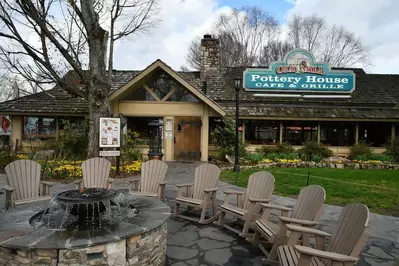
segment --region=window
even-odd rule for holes
[[[390,123],[378,122],[366,122],[364,123],[359,123],[359,141],[365,141],[374,147],[380,147],[384,145],[388,140],[391,136],[392,132],[392,124]]]
[[[59,129],[62,130],[63,130],[66,123],[69,122],[71,129],[75,130],[79,132],[83,132],[85,129],[85,122],[83,117],[65,117],[61,119],[60,120]]]
[[[56,137],[56,119],[53,117],[24,117],[24,125],[23,127],[24,139],[32,139],[43,140]]]
[[[155,120],[159,120],[163,121],[163,118],[159,117],[127,117],[127,129],[133,132],[135,132],[139,134],[139,138],[138,143],[141,144],[148,145],[149,141],[149,130],[151,128],[147,125],[151,122]]]
[[[283,123],[283,141],[287,141],[288,142],[292,145],[301,145],[305,142],[311,141],[313,140],[317,140],[317,122],[303,121],[286,121],[284,122]]]
[[[328,146],[350,146],[354,145],[355,141],[356,125],[354,122],[321,122],[320,125],[321,130],[320,135],[320,142]]]
[[[245,139],[248,143],[253,144],[258,144],[275,145],[279,143],[280,131],[280,121],[256,120],[247,120],[245,123]]]
[[[174,93],[166,100],[168,101],[187,102],[199,102],[198,100],[185,89],[180,87],[178,87]]]
[[[156,101],[156,100],[144,87],[140,87],[136,89],[133,92],[125,98],[125,100],[134,101]]]

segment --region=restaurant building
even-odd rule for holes
[[[262,146],[288,142],[298,149],[306,141],[314,140],[328,146],[336,155],[348,155],[350,147],[360,141],[368,141],[376,154],[384,151],[383,145],[391,138],[399,135],[399,75],[368,74],[362,69],[330,68],[327,64],[317,63],[311,54],[303,50],[292,50],[282,62],[275,62],[269,67],[220,67],[220,45],[218,40],[209,35],[205,35],[201,42],[201,71],[176,71],[158,59],[142,71],[126,70],[114,70],[111,93],[109,97],[113,116],[122,116],[128,119],[123,131],[130,130],[138,132],[143,140],[141,147],[143,154],[147,153],[148,123],[155,120],[163,122],[163,137],[162,144],[165,160],[197,160],[206,161],[214,149],[211,133],[223,117],[235,117],[236,98],[235,79],[240,76],[242,86],[239,92],[239,116],[242,135],[250,151]],[[10,115],[12,128],[12,147],[27,151],[32,148],[57,138],[63,126],[62,121],[66,119],[80,124],[88,113],[87,101],[70,95],[56,86],[50,90],[0,103],[0,114]],[[73,78],[73,73],[69,72],[66,78],[78,84]]]

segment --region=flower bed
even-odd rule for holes
[[[61,160],[56,159],[47,161],[41,160],[36,161],[42,166],[43,176],[44,179],[59,180],[68,180],[68,181],[82,178],[82,170],[81,165],[83,162],[83,160]],[[124,164],[122,163],[120,166],[120,175],[123,176],[129,175],[133,175],[141,171],[141,167],[143,162],[139,161],[134,161]],[[30,159],[29,155],[23,154],[16,155],[16,159]],[[111,166],[111,176],[115,176],[116,166]]]

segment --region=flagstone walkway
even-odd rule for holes
[[[167,245],[168,265],[172,266],[199,265],[259,265],[262,257],[262,253],[244,240],[226,230],[224,230],[212,225],[205,226],[172,217],[168,220],[168,239]],[[361,266],[392,266],[396,260],[399,260],[399,218],[374,214],[370,214],[370,222],[368,230],[371,235],[367,244],[361,255],[361,259],[358,264]],[[169,168],[166,179],[167,184],[166,188],[167,204],[173,209],[177,190],[175,184],[181,183],[192,182],[194,178],[194,169],[197,164],[177,163],[169,163]],[[342,207],[330,205],[326,205],[324,215],[321,220],[322,225],[320,229],[330,232],[332,227],[337,220]],[[217,199],[222,202],[224,195],[222,190],[227,188],[242,189],[222,182],[219,183],[220,189],[217,194]],[[273,202],[287,205],[291,205],[296,201],[293,199],[274,196]],[[52,191],[54,194],[74,187],[68,184],[56,184]],[[114,182],[114,188],[128,188],[128,181],[121,179]],[[0,187],[5,184],[5,175],[0,175]],[[4,207],[4,194],[0,196],[0,208]]]

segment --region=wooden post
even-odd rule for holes
[[[394,139],[395,138],[396,132],[395,123],[392,123],[391,134],[391,138]]]
[[[321,127],[320,122],[318,122],[317,129],[317,143],[320,144],[321,136],[321,131],[320,133]]]
[[[355,136],[355,144],[358,144],[359,140],[359,125],[356,121]]]
[[[56,140],[60,139],[59,138],[59,117],[55,117],[56,127]]]
[[[283,123],[284,122],[280,121],[280,126],[279,130],[280,128],[279,137],[279,143],[282,144],[283,140]]]
[[[242,140],[244,144],[245,141],[245,123],[243,120],[242,125]]]

